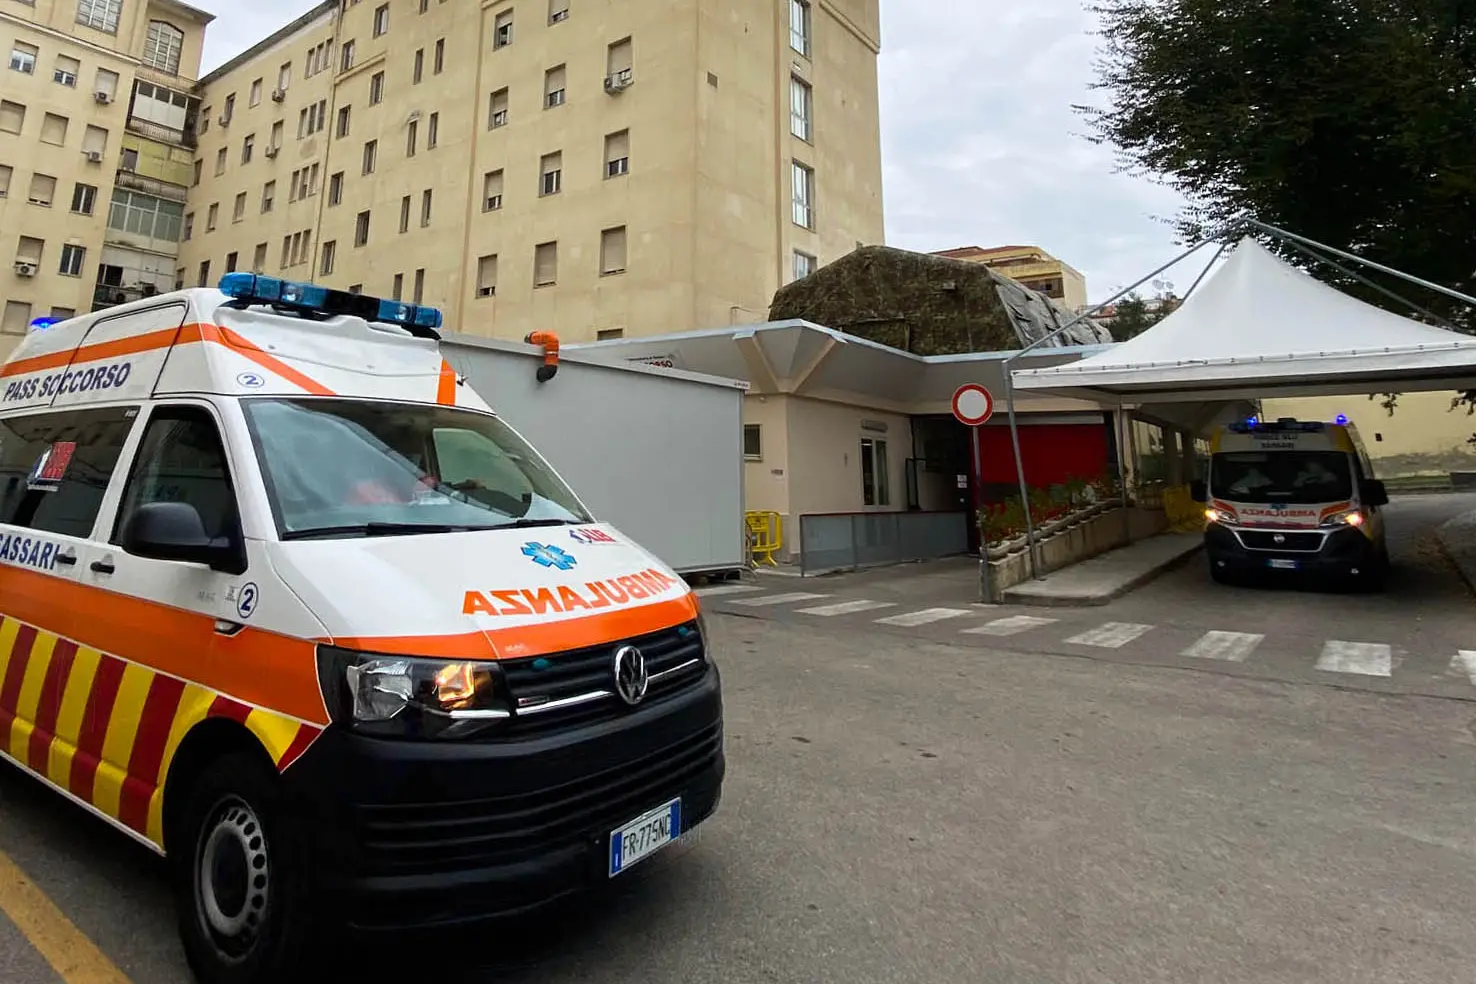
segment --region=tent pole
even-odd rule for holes
[[[1221,243],[1219,248],[1211,259],[1208,265],[1204,268],[1185,294],[1183,300],[1186,301],[1208,275],[1216,263],[1229,247],[1229,243]]]
[[[1028,495],[1026,478],[1021,451],[1013,391],[1011,374],[1007,371],[1004,375],[1005,380],[1008,417],[1023,512],[1025,518],[1028,550],[1032,578],[1039,580],[1040,574],[1037,564],[1033,520]]]
[[[1362,275],[1320,254],[1311,248],[1298,243],[1291,243],[1294,248],[1317,261],[1328,265],[1341,273],[1354,279],[1385,296],[1403,305],[1451,330],[1459,330],[1446,319],[1410,301],[1402,296]]]
[[[1313,240],[1305,238],[1251,218],[1244,218],[1245,223],[1258,229],[1289,241],[1317,248],[1340,258],[1357,263],[1470,305],[1476,306],[1476,299],[1470,296],[1348,252],[1342,251]]]
[[[1122,401],[1118,399],[1114,424],[1116,430],[1115,441],[1117,475],[1120,493],[1120,507],[1123,518],[1123,547],[1131,544],[1131,526],[1128,505],[1124,447],[1127,439],[1127,429]]]

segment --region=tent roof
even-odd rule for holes
[[[1012,374],[1016,390],[1055,390],[1086,398],[1150,402],[1242,396],[1290,396],[1476,388],[1476,338],[1425,324],[1374,307],[1321,282],[1281,260],[1248,236],[1237,245],[1227,261],[1178,310],[1135,338],[1070,365],[1018,370]]]

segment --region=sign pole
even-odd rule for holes
[[[952,398],[951,405],[953,414],[958,421],[967,427],[972,445],[972,459],[973,515],[969,518],[978,531],[980,543],[980,596],[984,603],[990,603],[988,543],[986,530],[980,520],[984,507],[982,492],[982,471],[981,428],[992,417],[994,410],[994,399],[985,387],[975,383],[967,383],[957,388]]]

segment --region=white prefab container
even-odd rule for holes
[[[734,572],[746,567],[742,433],[744,382],[640,364],[607,364],[564,352],[554,378],[540,383],[537,377],[544,353],[533,346],[447,334],[442,341],[443,355],[459,375],[547,458],[599,520],[610,523],[682,574]]]

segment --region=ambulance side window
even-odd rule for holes
[[[182,502],[194,506],[202,520],[206,533],[212,537],[237,537],[239,528],[235,496],[230,479],[226,456],[215,420],[206,409],[196,406],[176,406],[157,409],[149,420],[123,496],[112,539],[116,543],[127,519],[141,505],[158,502]]]
[[[109,481],[138,412],[135,406],[43,413],[0,420],[0,522],[67,536],[90,538]]]

